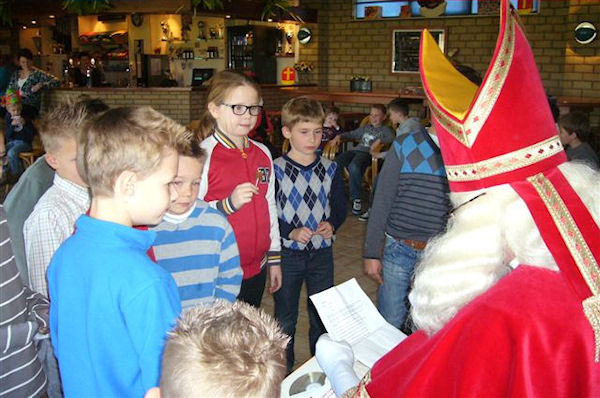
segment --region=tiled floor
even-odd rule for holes
[[[357,221],[359,219],[349,214],[347,220],[337,233],[337,239],[334,245],[334,280],[336,284],[343,282],[355,277],[362,288],[373,301],[375,301],[377,285],[363,273],[363,266],[362,257],[365,229],[366,231],[366,222]],[[300,300],[300,310],[295,342],[296,368],[311,357],[308,345],[308,316],[306,310],[306,290],[304,286]],[[269,313],[273,314],[273,299],[272,295],[265,293],[262,304],[262,308]]]

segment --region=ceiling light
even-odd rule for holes
[[[35,25],[36,23],[37,25],[37,21],[36,20],[32,20],[31,23]]]
[[[231,19],[231,15],[225,15],[225,18],[229,19],[230,17]]]
[[[49,15],[50,20],[51,19],[54,19],[55,17],[55,15]]]

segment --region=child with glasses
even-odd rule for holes
[[[207,109],[203,116],[201,131],[213,133],[200,145],[207,153],[200,184],[199,197],[227,216],[237,240],[243,274],[243,278],[238,298],[258,308],[262,300],[268,268],[270,280],[269,292],[273,293],[281,287],[280,240],[275,199],[275,186],[273,172],[273,162],[267,147],[248,138],[249,133],[255,125],[257,117],[262,110],[259,86],[247,77],[237,73],[225,71],[218,73],[211,79],[207,96]]]

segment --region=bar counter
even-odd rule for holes
[[[145,105],[150,106],[180,123],[187,125],[193,120],[198,119],[205,107],[207,89],[203,87],[103,87],[94,88],[82,87],[69,88],[63,87],[43,91],[42,112],[46,111],[61,101],[73,97],[84,94],[104,101],[110,106],[140,106]],[[266,110],[280,110],[283,105],[291,96],[282,94],[282,87],[291,87],[272,84],[261,85],[262,96]]]

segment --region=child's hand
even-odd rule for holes
[[[302,228],[297,228],[293,230],[289,233],[289,238],[293,240],[303,244],[307,244],[310,240],[312,237],[314,233],[313,231],[306,227],[300,227]]]
[[[320,235],[324,238],[329,240],[332,236],[334,231],[333,227],[330,223],[326,221],[322,221],[318,226],[316,232],[316,233]]]
[[[282,285],[282,277],[281,266],[277,265],[275,266],[270,266],[269,269],[269,276],[270,282],[269,289],[269,293],[273,294],[274,293],[280,289]]]
[[[20,125],[24,124],[23,122],[23,118],[21,116],[17,115],[18,116],[13,116],[11,122],[12,125]]]
[[[367,276],[376,282],[380,285],[384,284],[383,283],[382,274],[382,262],[378,259],[364,259],[364,271]]]
[[[338,145],[340,144],[341,140],[341,136],[339,135],[330,140],[331,145],[339,146]]]
[[[239,210],[244,204],[249,203],[252,199],[253,195],[258,194],[259,190],[255,185],[249,182],[238,184],[231,194],[231,199],[232,203],[236,210]]]

